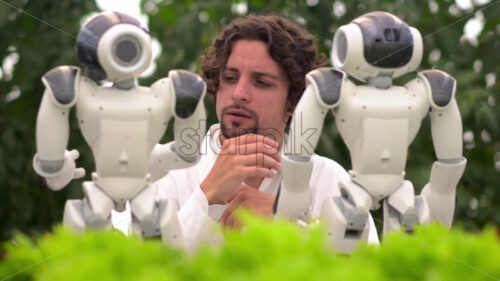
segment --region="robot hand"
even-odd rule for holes
[[[82,168],[76,168],[75,160],[79,158],[79,152],[76,150],[72,150],[70,151],[65,151],[64,158],[64,163],[62,167],[58,173],[51,176],[49,175],[44,175],[46,183],[50,189],[55,190],[55,191],[60,190],[66,186],[71,180],[81,178],[85,176],[85,170]]]

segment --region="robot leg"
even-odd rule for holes
[[[350,253],[354,251],[360,241],[368,241],[369,219],[369,210],[372,205],[372,198],[367,192],[354,182],[350,181],[341,184],[341,197],[328,198],[324,201],[320,215],[320,219],[327,225],[330,244],[338,251],[342,253]]]
[[[132,199],[130,204],[132,215],[132,232],[142,237],[154,237],[161,236],[164,242],[177,247],[180,247],[184,245],[180,224],[177,215],[177,207],[174,200],[168,199],[157,202],[155,199],[156,195],[156,185],[150,184],[136,196]]]
[[[411,182],[405,180],[399,188],[384,201],[383,206],[384,219],[383,232],[385,234],[394,230],[399,230],[402,225],[406,232],[414,232],[415,225],[429,222],[429,209],[425,200],[422,196],[415,196],[413,186]]]
[[[77,232],[82,232],[87,228],[93,228],[97,229],[102,228],[111,228],[111,210],[113,209],[114,203],[112,199],[93,182],[89,181],[83,182],[84,199],[80,200],[67,200],[65,204],[63,219],[63,224],[69,226]]]

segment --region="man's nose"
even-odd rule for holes
[[[249,79],[244,78],[240,78],[237,83],[232,94],[232,97],[235,102],[250,102],[251,100],[250,87],[251,85]]]

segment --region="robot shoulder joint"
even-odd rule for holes
[[[333,107],[338,104],[341,98],[342,87],[346,78],[346,76],[344,72],[330,68],[319,68],[308,73],[306,77],[308,85],[315,85],[312,87],[315,87],[319,97],[323,103],[329,107]]]
[[[50,89],[53,101],[60,106],[65,107],[71,107],[76,102],[77,98],[78,82],[80,74],[80,70],[78,67],[70,66],[59,66],[52,69],[45,74],[42,78],[42,82],[45,84],[46,88]]]
[[[195,74],[188,71],[182,70],[171,70],[168,76],[170,79],[175,95],[175,112],[176,116],[183,118],[187,118],[193,114],[200,100],[203,100],[206,90],[206,84],[201,77]]]
[[[444,108],[451,102],[454,97],[456,88],[456,80],[450,75],[442,71],[438,70],[427,70],[419,73],[418,75],[424,82],[428,91],[431,105],[436,108]]]

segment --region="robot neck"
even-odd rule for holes
[[[391,87],[392,85],[392,80],[393,80],[391,76],[383,75],[384,76],[379,76],[372,78],[368,78],[367,82],[369,86],[371,86],[380,89],[387,89]]]
[[[116,87],[121,90],[129,90],[136,87],[137,85],[136,80],[137,79],[133,78],[132,79],[121,81],[114,83],[113,86]]]

